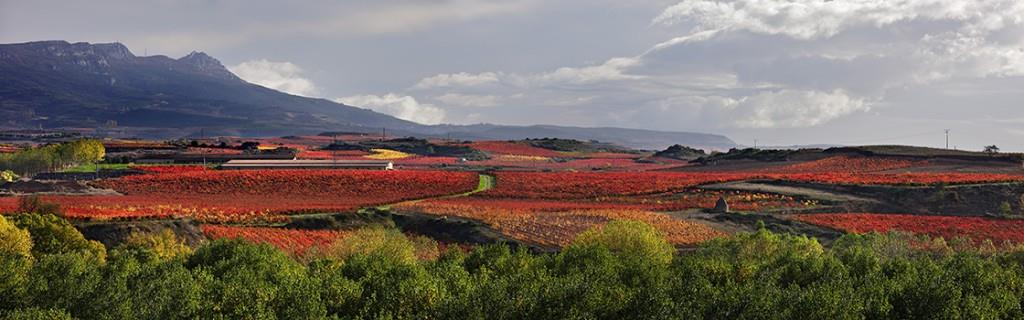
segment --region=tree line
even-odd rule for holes
[[[30,176],[37,173],[57,171],[80,165],[96,163],[105,157],[105,148],[99,140],[91,139],[81,139],[74,141],[57,144],[51,144],[35,148],[31,148],[8,154],[0,154],[0,172],[7,172],[23,176]]]
[[[897,234],[847,235],[826,249],[813,238],[761,231],[713,240],[692,251],[678,252],[654,228],[640,222],[617,221],[586,232],[559,253],[535,254],[500,244],[480,246],[467,251],[452,248],[430,259],[416,258],[421,247],[397,230],[374,227],[340,239],[309,261],[300,261],[272,247],[232,239],[210,241],[194,249],[185,245],[170,232],[131,236],[126,243],[110,250],[85,238],[68,222],[51,214],[19,214],[0,219],[0,319],[568,319],[999,319],[1024,317],[1024,251],[987,248]]]

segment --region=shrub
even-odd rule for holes
[[[18,179],[19,177],[16,173],[10,170],[2,170],[4,171],[0,171],[0,182],[12,182]]]
[[[48,214],[57,216],[61,216],[62,212],[58,204],[47,202],[37,195],[33,195],[29,196],[18,198],[18,213]]]
[[[999,214],[1004,217],[1011,216],[1014,212],[1012,207],[1010,203],[1005,201],[999,205],[998,210]]]

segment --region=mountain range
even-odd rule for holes
[[[384,127],[390,135],[445,136],[462,139],[517,139],[550,137],[605,141],[630,147],[652,149],[678,144],[722,150],[737,145],[724,135],[615,128],[588,128],[542,125],[535,126],[473,125],[423,125],[370,110],[326,100],[292,95],[247,82],[233,74],[216,59],[202,52],[194,52],[177,59],[164,56],[137,56],[121,43],[71,43],[64,41],[41,41],[14,44],[0,44],[0,126],[8,128],[85,128],[147,137],[168,138],[202,134],[211,135],[255,136],[313,134],[327,131],[380,132]]]

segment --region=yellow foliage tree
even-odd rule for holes
[[[150,251],[160,260],[167,260],[179,257],[187,256],[192,253],[192,248],[185,244],[184,241],[177,237],[175,233],[169,229],[165,229],[160,232],[152,233],[132,233],[126,241],[126,245],[146,249]]]
[[[621,256],[633,257],[650,261],[659,264],[668,265],[672,261],[675,249],[657,229],[650,225],[641,221],[625,220],[611,221],[602,227],[596,227],[580,234],[569,247],[579,246],[578,247],[599,245],[605,247]]]
[[[428,258],[437,255],[437,248],[436,243],[420,239],[414,242],[403,234],[399,230],[377,226],[373,226],[360,229],[337,240],[329,245],[322,253],[326,258],[341,261],[345,260],[354,255],[372,255],[385,257],[399,263],[411,264],[416,262],[418,257]]]
[[[32,241],[30,233],[26,230],[19,228],[12,222],[0,215],[0,251],[11,253],[27,257],[31,257]]]

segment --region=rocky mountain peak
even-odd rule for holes
[[[116,43],[106,43],[92,44],[91,47],[92,51],[96,54],[104,57],[108,59],[112,59],[119,60],[135,58],[135,55],[123,44],[115,42]],[[81,43],[87,46],[91,46],[87,43]],[[78,43],[74,44],[78,46]]]
[[[234,74],[229,71],[220,61],[210,56],[203,52],[194,51],[176,61],[189,64],[195,67],[200,71],[214,76],[230,78],[237,78]]]

